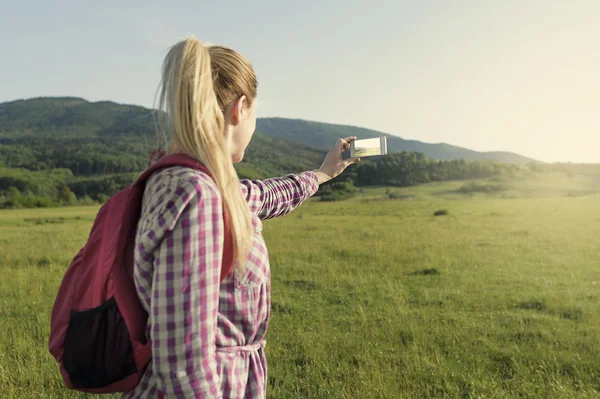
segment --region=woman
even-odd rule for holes
[[[211,175],[184,167],[167,168],[155,173],[147,182],[136,239],[134,276],[138,295],[149,315],[147,337],[153,341],[153,358],[137,388],[123,396],[130,398],[178,397],[184,398],[262,398],[266,396],[266,378],[265,337],[270,311],[270,271],[267,251],[261,232],[262,220],[287,214],[316,192],[320,184],[336,176],[358,159],[342,160],[341,154],[355,137],[340,139],[327,156],[320,169],[280,178],[258,181],[238,180],[233,164],[241,161],[255,129],[257,82],[255,74],[248,60],[231,49],[218,46],[206,47],[194,37],[172,46],[163,62],[160,104],[165,116],[160,125],[169,141],[164,148],[166,153],[184,153],[198,160],[207,167]],[[220,282],[224,230],[223,211],[229,216],[236,264],[234,272]]]

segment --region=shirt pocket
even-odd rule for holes
[[[252,243],[250,251],[246,259],[245,272],[240,272],[237,267],[234,270],[234,275],[235,289],[239,291],[244,291],[250,289],[256,288],[264,284],[270,276],[268,253],[262,234],[262,221],[257,217],[253,217],[253,223],[254,231]]]

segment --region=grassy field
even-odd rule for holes
[[[595,183],[565,180],[519,182],[502,193],[465,195],[456,193],[463,183],[434,184],[402,189],[372,189],[348,201],[336,203],[310,202],[288,217],[265,222],[265,236],[270,249],[273,286],[273,312],[268,336],[269,396],[273,398],[592,398],[600,397],[600,202]],[[85,241],[97,208],[67,208],[47,210],[0,211],[0,347],[0,398],[77,398],[86,396],[64,390],[54,362],[47,351],[50,309],[60,280],[73,255]],[[435,218],[433,212],[444,209],[449,214]]]

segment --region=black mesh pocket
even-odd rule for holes
[[[80,312],[72,310],[68,328],[66,333],[63,357],[63,365],[69,376],[74,388],[101,388],[137,372],[127,328],[115,301],[112,297],[99,307]]]

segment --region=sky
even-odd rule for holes
[[[436,143],[443,142],[480,151],[511,151],[547,162],[600,162],[600,0],[452,0],[404,0],[210,1],[197,0],[149,1],[0,0],[0,102],[43,96],[77,96],[92,101],[106,100],[152,107],[159,82],[161,62],[170,46],[192,34],[205,43],[226,45],[248,56],[259,78],[258,116],[297,118],[366,127],[410,139]]]

